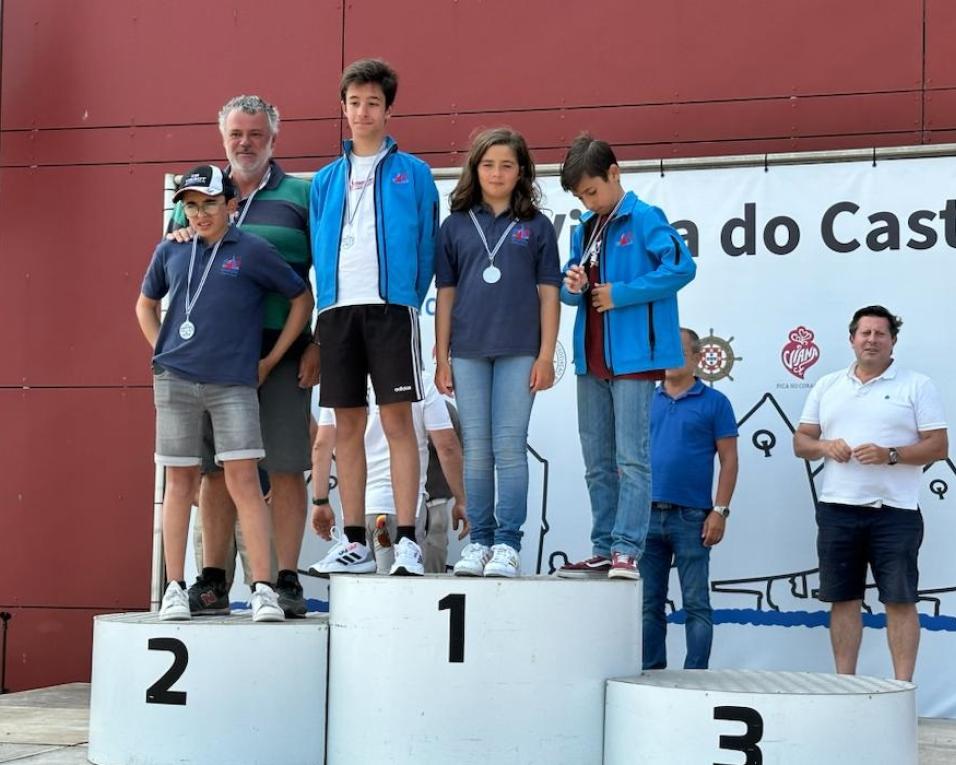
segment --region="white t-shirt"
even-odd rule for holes
[[[811,390],[799,422],[821,426],[821,439],[843,439],[852,449],[868,442],[884,447],[904,447],[919,442],[919,432],[947,428],[942,403],[936,387],[927,376],[897,367],[895,362],[881,375],[863,384],[855,374],[856,363],[848,368],[822,377]],[[922,470],[919,465],[863,465],[852,457],[846,464],[825,458],[819,500],[827,502],[856,505],[888,506],[906,509],[917,509]]]
[[[379,278],[378,255],[376,240],[376,219],[374,203],[376,167],[386,152],[382,151],[373,156],[350,155],[351,171],[349,182],[349,201],[344,216],[339,255],[338,280],[338,300],[329,308],[353,305],[384,304],[379,292]]]
[[[387,441],[382,428],[379,409],[370,395],[369,412],[365,434],[365,442],[367,469],[366,498],[366,514],[396,514],[390,474],[390,456]],[[427,432],[452,429],[453,427],[445,402],[431,381],[425,381],[423,400],[412,404],[413,421],[419,449],[420,467],[419,507],[424,496],[428,459]],[[335,415],[332,409],[320,408],[318,426],[335,425]]]

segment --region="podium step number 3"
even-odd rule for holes
[[[696,763],[710,765],[917,765],[917,727],[914,685],[903,682],[864,677],[792,672],[769,672],[736,670],[690,671],[664,670],[649,672],[637,678],[611,681],[607,684],[605,743],[605,765]]]

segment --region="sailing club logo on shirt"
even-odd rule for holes
[[[220,273],[231,276],[238,276],[240,269],[241,261],[239,255],[233,255],[225,260],[222,264]]]
[[[400,172],[395,174],[392,178],[392,184],[407,184],[409,181],[408,174],[404,172]]]
[[[623,232],[619,238],[617,244],[620,247],[625,247],[630,245],[633,241],[633,236],[631,232]]]
[[[520,225],[515,227],[511,235],[511,239],[512,243],[523,246],[528,246],[531,238],[531,231],[526,225]]]

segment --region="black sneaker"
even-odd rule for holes
[[[208,581],[200,575],[188,590],[189,607],[191,615],[230,615],[229,593],[225,583]]]
[[[296,575],[287,576],[282,573],[278,578],[276,589],[279,605],[287,618],[297,618],[305,617],[307,612],[306,602],[303,593],[303,589]]]

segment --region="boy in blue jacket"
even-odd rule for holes
[[[344,143],[343,155],[314,176],[310,194],[310,227],[317,288],[317,333],[322,352],[320,406],[335,409],[337,428],[337,465],[345,535],[314,568],[320,573],[374,573],[377,567],[366,540],[364,503],[366,476],[364,437],[367,415],[367,382],[370,377],[391,456],[391,478],[397,518],[397,536],[392,574],[420,575],[424,572],[421,551],[414,538],[419,485],[419,453],[410,404],[422,399],[421,357],[418,314],[433,276],[438,216],[438,193],[427,164],[401,151],[385,131],[397,90],[397,75],[383,60],[362,59],[345,68],[340,85],[341,103],[352,137]],[[331,509],[319,503],[316,512],[331,523]]]
[[[561,169],[562,188],[573,193],[588,209],[572,236],[571,253],[561,292],[562,301],[578,308],[573,331],[579,430],[592,512],[592,557],[562,566],[556,574],[566,578],[595,577],[639,579],[637,562],[643,553],[650,515],[649,408],[656,381],[663,379],[665,369],[683,365],[676,293],[694,278],[696,267],[686,245],[660,209],[647,204],[622,187],[620,170],[611,146],[584,133],[573,141]]]

